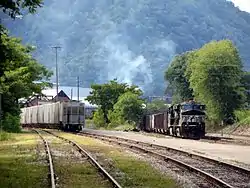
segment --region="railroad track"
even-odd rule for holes
[[[95,138],[112,143],[113,143],[143,152],[158,158],[167,162],[170,162],[180,167],[188,170],[193,173],[197,174],[205,179],[212,184],[217,187],[234,188],[234,187],[245,188],[250,188],[250,170],[213,159],[199,155],[190,153],[172,148],[143,142],[122,138],[113,136],[101,135],[90,133],[85,133],[83,132],[78,134]]]
[[[46,139],[42,136],[38,130],[34,129],[33,129],[40,137],[42,140],[44,144],[46,152],[48,164],[49,164],[49,172],[48,176],[50,180],[51,187],[54,188],[56,187],[55,177],[54,168],[53,164],[52,157],[49,145]]]
[[[85,156],[89,159],[90,159],[92,165],[96,167],[100,173],[106,177],[108,181],[112,184],[113,187],[118,188],[122,188],[122,187],[108,172],[93,158],[89,152],[88,152],[80,146],[75,142],[66,138],[62,137],[47,130],[43,130],[43,131],[56,137],[69,143],[78,150],[81,154]]]
[[[229,144],[238,145],[249,146],[250,144],[250,137],[245,136],[233,135],[234,134],[230,135],[226,134],[223,136],[222,136],[218,134],[206,134],[205,137],[204,137],[200,139],[192,139],[201,142],[215,143],[222,144]],[[165,138],[165,136],[170,136],[163,133],[154,133],[142,132],[145,134],[150,136],[154,136],[154,134],[157,134],[157,136],[159,135],[161,137]],[[171,135],[171,138],[178,139],[182,139],[184,138],[176,137],[172,137]],[[187,138],[185,139],[189,139],[191,138]]]

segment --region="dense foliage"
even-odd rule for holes
[[[115,78],[107,83],[101,84],[93,84],[91,87],[92,91],[88,97],[86,98],[90,103],[98,105],[99,107],[98,111],[94,113],[94,121],[99,125],[101,124],[106,125],[112,121],[117,123],[114,117],[118,117],[119,122],[126,121],[136,121],[136,117],[138,118],[140,112],[139,108],[142,109],[141,101],[143,101],[138,98],[142,95],[142,91],[138,87],[134,85],[130,86],[125,83],[118,83]],[[133,111],[135,114],[131,114]],[[132,107],[132,109],[128,108]]]
[[[166,104],[166,102],[162,100],[156,99],[151,102],[146,104],[146,110],[150,112],[151,111],[166,110],[168,108],[168,104]]]
[[[190,89],[190,85],[188,80],[185,75],[186,70],[188,62],[188,57],[189,59],[193,52],[186,52],[186,53],[179,55],[175,56],[169,66],[165,73],[165,80],[167,80],[169,84],[166,90],[166,91],[171,90],[172,90],[173,99],[173,103],[178,103],[191,98],[193,97],[193,92],[191,87]]]
[[[203,46],[201,49],[196,52],[194,58],[191,58],[189,67],[190,75],[189,82],[190,80],[190,85],[194,91],[194,95],[197,99],[206,104],[207,108],[207,112],[210,118],[214,120],[223,120],[224,118],[228,118],[233,115],[233,111],[241,107],[245,99],[244,93],[244,89],[241,85],[241,80],[243,75],[242,66],[241,60],[239,56],[238,51],[232,43],[233,42],[225,40],[218,42],[212,42]]]
[[[207,106],[207,112],[209,119],[215,122],[220,122],[222,119],[227,121],[234,116],[234,111],[242,107],[246,100],[245,96],[246,82],[248,77],[249,76],[242,71],[242,63],[237,49],[230,40],[224,40],[220,41],[213,41],[205,45],[199,49],[176,57],[167,71],[165,77],[176,90],[174,94],[183,97],[180,99],[186,99],[193,95],[195,99],[203,103]]]
[[[104,114],[101,108],[99,108],[94,112],[93,121],[96,127],[104,127],[108,124],[106,124],[106,120],[104,118]]]
[[[55,0],[45,0],[43,8],[38,11],[39,15],[33,15],[25,16],[22,20],[18,20],[14,23],[7,20],[3,21],[8,25],[13,34],[24,37],[24,41],[39,47],[35,54],[41,62],[53,70],[56,64],[54,63],[55,53],[49,46],[57,44],[62,46],[59,55],[60,83],[67,85],[75,85],[76,81],[76,76],[80,76],[81,83],[84,87],[88,87],[92,83],[104,83],[116,77],[121,81],[127,83],[133,83],[143,88],[147,94],[162,95],[165,87],[164,80],[164,72],[173,56],[191,50],[199,48],[212,40],[230,39],[235,43],[238,48],[244,64],[245,68],[249,68],[250,56],[250,14],[245,12],[239,11],[231,2],[224,0],[176,0],[172,1],[160,0],[118,0],[114,1],[104,0],[64,0],[59,3]]]
[[[0,90],[1,98],[0,102],[1,112],[1,127],[8,131],[20,131],[19,124],[19,118],[20,110],[18,102],[19,98],[26,98],[30,96],[34,93],[40,93],[45,86],[49,86],[48,80],[52,73],[46,69],[44,65],[39,64],[32,56],[32,54],[34,47],[27,45],[23,45],[21,39],[9,36],[8,31],[1,25],[0,38]],[[41,1],[22,1],[5,1],[0,3],[0,6],[3,11],[8,13],[13,18],[17,15],[21,15],[21,8],[28,8],[30,12],[34,12],[36,8]],[[36,83],[33,81],[40,81],[42,80],[44,81],[40,83]]]
[[[28,12],[32,13],[36,13],[35,12],[38,7],[41,7],[42,3],[43,0],[2,0],[0,3],[0,9],[2,9],[4,13],[6,13],[13,18],[15,18],[17,16],[22,15],[25,9],[28,9]]]
[[[16,110],[18,107],[18,99],[23,98],[29,97],[33,93],[40,93],[42,88],[49,85],[45,82],[39,83],[32,82],[44,79],[42,78],[48,79],[51,74],[45,67],[37,62],[31,55],[32,47],[22,45],[20,39],[10,37],[7,33],[0,36],[0,45],[1,43],[0,51],[1,55],[0,68],[0,81],[2,93],[2,106],[4,112],[9,112],[13,114],[20,114]]]
[[[126,121],[131,124],[135,124],[139,122],[142,116],[143,112],[142,106],[144,101],[138,98],[138,94],[135,94],[131,92],[126,92],[120,96],[116,104],[114,105],[113,110],[114,111],[110,111],[109,116],[110,122],[117,125],[121,124],[124,124]]]

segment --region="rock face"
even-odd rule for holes
[[[250,14],[246,12],[242,12],[231,3],[225,0],[176,0],[172,1],[160,0],[84,0],[66,0],[62,1],[50,0],[45,0],[43,8],[39,9],[37,15],[26,15],[20,20],[15,21],[4,19],[3,23],[12,31],[10,32],[16,36],[24,37],[24,42],[37,46],[37,50],[34,55],[45,65],[54,70],[55,66],[55,52],[50,47],[58,43],[62,48],[59,52],[60,83],[66,85],[76,85],[76,76],[80,76],[81,85],[88,88],[91,83],[96,82],[101,83],[114,78],[124,82],[140,85],[143,90],[150,94],[159,95],[163,94],[165,86],[164,79],[164,72],[173,56],[177,53],[181,53],[188,50],[199,48],[204,44],[212,40],[218,40],[227,38],[233,40],[238,47],[245,66],[248,69],[250,58],[249,50],[250,46]]]

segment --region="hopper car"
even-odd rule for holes
[[[71,101],[72,102],[59,102],[51,103],[23,108],[21,110],[21,124],[24,128],[25,127],[48,128],[59,129],[66,131],[80,131],[84,128],[85,124],[85,107],[84,103]]]
[[[200,104],[193,101],[190,101],[171,106],[164,111],[145,114],[144,115],[138,129],[150,132],[156,132],[178,137],[187,138],[201,138],[205,136],[205,115],[206,117],[205,109],[205,105]]]

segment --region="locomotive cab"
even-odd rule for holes
[[[179,123],[180,127],[180,131],[181,131],[183,136],[186,137],[204,137],[205,135],[205,105],[198,104],[192,101],[191,103],[186,103],[181,105],[180,114],[180,121]]]
[[[169,110],[169,117],[170,121],[169,122],[169,134],[175,136],[186,138],[195,137],[195,138],[199,138],[205,136],[205,105],[200,104],[193,102],[195,101],[190,101],[188,102],[184,102],[184,103],[172,106]]]

